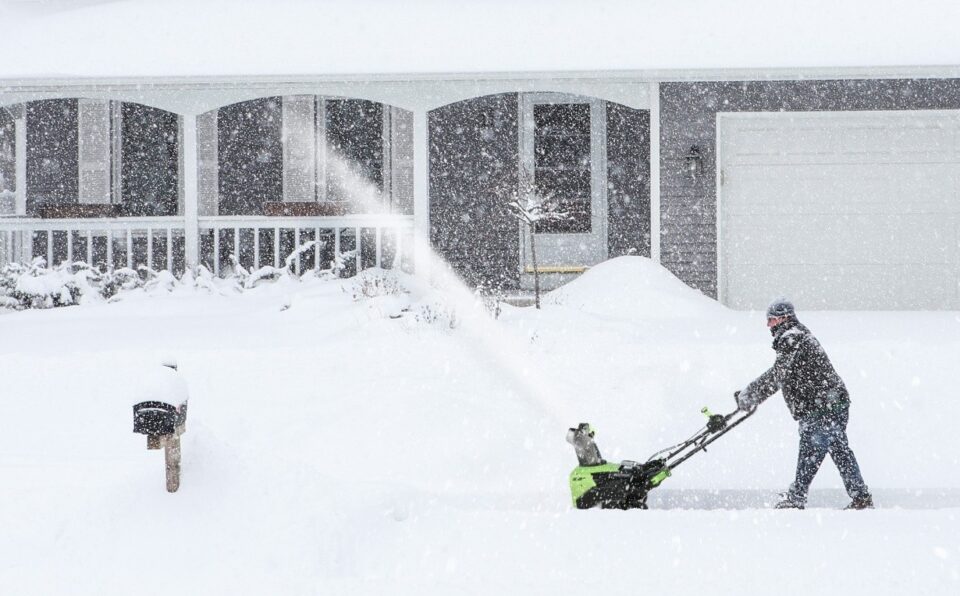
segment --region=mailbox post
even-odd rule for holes
[[[142,401],[133,406],[133,432],[146,435],[148,450],[163,449],[165,456],[166,490],[172,493],[178,490],[180,482],[181,460],[181,446],[180,437],[185,431],[188,404],[183,381],[178,376],[175,380],[175,390],[170,392],[169,398],[184,398],[178,407],[165,401],[155,400]],[[164,363],[164,366],[172,370],[171,374],[176,375],[176,364]]]

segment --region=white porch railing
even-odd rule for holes
[[[70,261],[84,261],[94,266],[135,267],[143,265],[180,273],[188,262],[208,264],[218,276],[232,253],[245,265],[254,268],[267,264],[279,267],[287,255],[295,253],[294,268],[299,275],[306,261],[314,267],[325,268],[330,260],[354,262],[356,272],[367,266],[404,266],[412,261],[414,216],[391,214],[359,214],[330,217],[201,216],[197,220],[196,255],[187,255],[185,217],[106,218],[88,219],[48,219],[0,217],[0,265],[13,262],[29,262],[36,256],[43,256],[51,266]],[[301,247],[309,241],[316,241],[310,250],[300,251]]]
[[[182,248],[177,248],[184,236],[184,219],[180,217],[144,217],[138,218],[45,219],[33,218],[0,218],[0,263],[29,262],[36,256],[43,256],[50,266],[64,262],[83,261],[95,266],[101,263],[117,266],[135,267],[142,265],[174,271],[176,262],[183,262]],[[160,258],[164,262],[162,267],[155,266]]]
[[[343,216],[299,217],[225,216],[198,218],[201,238],[212,236],[211,251],[205,250],[201,240],[201,262],[212,263],[214,273],[219,275],[221,267],[228,262],[229,253],[235,255],[242,263],[245,259],[254,269],[269,263],[278,268],[288,254],[297,254],[293,263],[296,273],[300,273],[305,259],[312,260],[314,267],[323,268],[321,255],[331,247],[333,259],[340,261],[344,255],[355,262],[356,272],[364,268],[364,249],[369,248],[373,255],[366,261],[378,267],[386,266],[385,248],[388,244],[392,258],[389,266],[402,266],[411,261],[414,220],[412,215],[384,214],[356,214]],[[364,231],[371,232],[372,247],[364,243]],[[281,245],[282,235],[292,233],[292,242]],[[304,252],[300,250],[305,243],[315,241],[312,248]],[[344,241],[352,237],[351,247],[344,249]],[[267,236],[267,247],[262,240],[263,236]],[[264,253],[270,253],[265,264]]]

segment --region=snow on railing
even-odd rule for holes
[[[279,268],[285,254],[297,253],[292,265],[298,275],[305,265],[319,268],[347,264],[356,271],[371,266],[404,266],[412,261],[413,216],[389,214],[352,214],[339,216],[283,217],[246,216],[201,216],[197,220],[196,256],[186,255],[188,230],[184,217],[98,218],[79,219],[0,217],[0,265],[14,262],[29,263],[35,256],[43,256],[52,267],[65,262],[81,261],[96,266],[136,268],[144,264],[152,269],[182,273],[186,263],[206,264],[217,274],[235,258],[252,269],[271,264]],[[314,243],[308,251],[299,249],[308,242]]]
[[[362,270],[365,263],[381,268],[388,260],[391,266],[409,262],[412,247],[413,217],[409,215],[387,214],[351,214],[353,215],[298,217],[224,216],[199,218],[200,235],[210,246],[209,251],[201,248],[202,260],[212,263],[214,273],[219,274],[221,266],[230,262],[229,255],[233,255],[254,270],[268,263],[279,269],[284,254],[295,254],[292,264],[296,273],[300,273],[305,261],[309,259],[315,268],[323,268],[324,254],[328,253],[333,263],[341,263],[346,256],[355,261],[356,272]],[[301,246],[309,242],[314,243],[308,251],[301,250]],[[365,231],[373,246],[369,246],[364,242]],[[371,255],[366,260],[362,257],[368,248]],[[385,255],[388,246],[390,255]],[[281,246],[282,239],[287,246]]]
[[[36,256],[43,256],[52,267],[64,262],[82,261],[95,266],[101,264],[133,268],[143,264],[153,269],[182,270],[183,256],[184,219],[180,217],[149,217],[125,218],[92,218],[82,219],[0,218],[0,263],[29,262]]]

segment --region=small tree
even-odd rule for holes
[[[507,204],[509,210],[527,229],[530,241],[531,260],[534,274],[535,307],[540,310],[540,294],[539,271],[537,262],[535,242],[536,223],[543,221],[562,220],[567,218],[567,214],[559,210],[560,204],[553,196],[544,196],[537,192],[532,176],[524,170],[521,174],[521,178],[517,193]]]

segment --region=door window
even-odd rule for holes
[[[557,212],[563,213],[566,217],[538,222],[535,228],[536,233],[589,233],[591,229],[591,137],[590,104],[539,104],[533,106],[534,126],[534,144],[533,169],[534,187],[539,195],[555,203]]]

